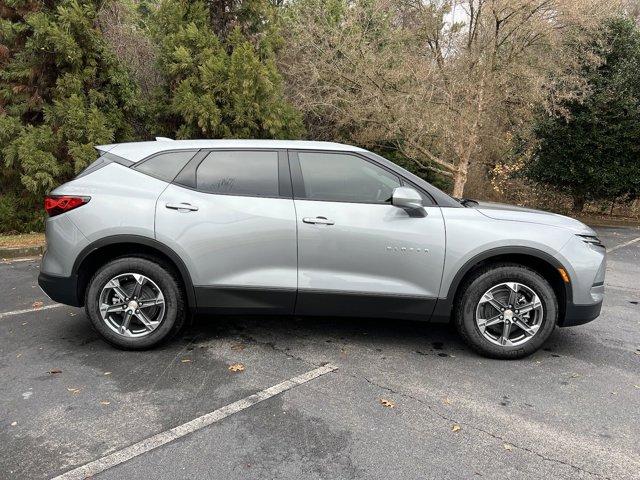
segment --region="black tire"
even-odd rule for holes
[[[501,359],[516,359],[525,357],[535,352],[542,346],[552,333],[557,323],[558,311],[558,301],[554,291],[548,281],[535,271],[523,265],[509,263],[493,264],[479,269],[463,284],[455,306],[454,317],[454,325],[465,342],[476,352],[486,357]],[[476,323],[476,307],[484,293],[493,287],[504,282],[518,282],[532,289],[538,296],[542,304],[543,310],[542,322],[537,332],[527,342],[520,345],[508,346],[496,345],[484,337]]]
[[[129,350],[142,350],[156,346],[168,340],[178,333],[183,326],[186,318],[184,296],[180,281],[172,268],[153,257],[130,256],[118,258],[100,267],[89,282],[85,295],[85,311],[94,328],[108,343],[119,348]],[[155,330],[144,336],[135,338],[125,337],[118,334],[110,329],[102,318],[99,308],[101,291],[111,279],[125,273],[142,274],[154,282],[162,292],[164,299],[165,311],[160,323]]]

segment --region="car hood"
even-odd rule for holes
[[[583,223],[575,219],[565,216],[553,213],[528,208],[505,204],[491,202],[477,201],[478,205],[475,207],[479,212],[488,217],[493,219],[515,221],[539,224],[565,228],[579,234],[595,235],[595,232],[589,227]]]

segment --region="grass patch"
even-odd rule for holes
[[[14,248],[34,246],[45,245],[45,237],[44,233],[30,233],[28,234],[6,235],[0,235],[0,248]]]

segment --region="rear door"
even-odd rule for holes
[[[439,207],[423,191],[423,200],[426,216],[413,216],[390,203],[393,189],[407,183],[399,176],[369,159],[354,153],[333,152],[294,151],[290,156],[298,230],[298,296],[296,314],[337,314],[428,319],[432,313],[438,293],[443,269],[445,245],[444,221]]]
[[[274,150],[201,150],[159,197],[156,208],[156,238],[180,254],[190,272],[195,289],[198,308],[212,311],[293,313],[297,283],[296,224],[286,152]]]

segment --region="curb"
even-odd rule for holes
[[[45,245],[39,245],[37,246],[22,247],[12,248],[0,248],[0,259],[11,259],[29,257],[38,256],[44,253]]]

